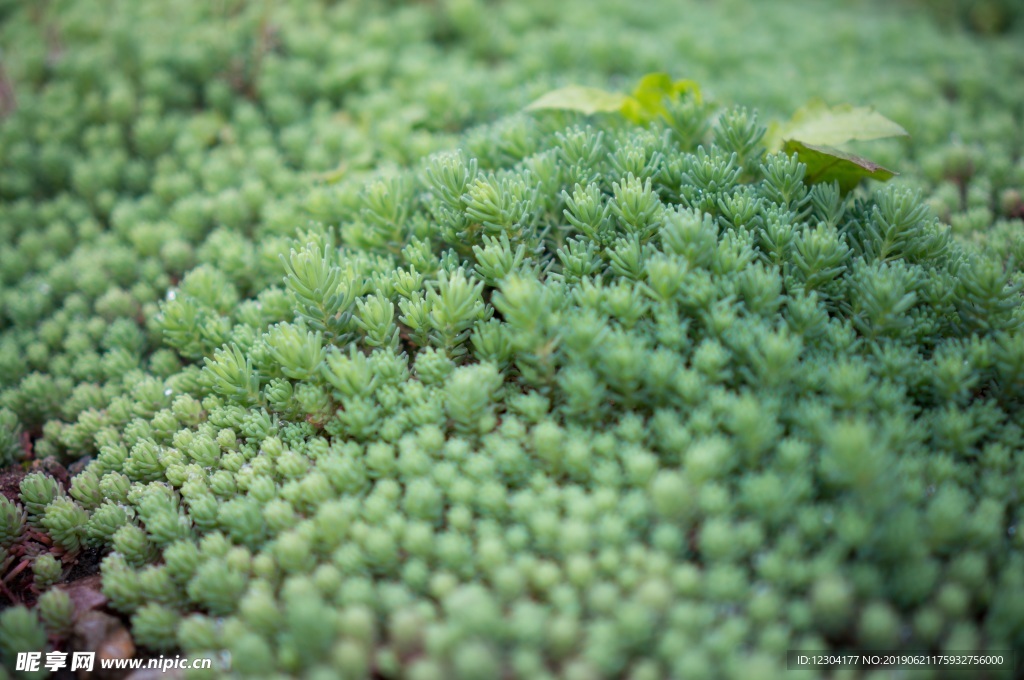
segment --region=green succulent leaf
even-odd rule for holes
[[[845,194],[854,189],[861,180],[866,178],[884,181],[896,176],[895,172],[864,158],[825,145],[814,145],[789,139],[782,149],[788,154],[796,153],[800,161],[807,166],[806,183],[811,184],[838,182],[841,191]]]

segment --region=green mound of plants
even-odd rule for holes
[[[120,3],[114,16],[83,0],[7,10],[0,139],[0,462],[13,487],[0,497],[0,660],[12,671],[17,652],[69,649],[79,608],[60,584],[86,559],[100,560],[105,608],[123,618],[142,653],[209,655],[219,661],[209,676],[340,678],[783,678],[788,650],[1021,651],[1024,647],[1024,548],[1020,535],[1024,386],[1020,94],[1001,79],[1024,60],[1012,39],[946,34],[922,16],[880,12],[832,41],[882,40],[897,29],[920,40],[918,58],[864,83],[862,69],[904,55],[903,42],[848,63],[839,56],[795,88],[755,78],[760,72],[815,61],[820,38],[792,32],[792,52],[759,62],[760,38],[727,41],[734,1],[674,21],[676,4],[532,3],[195,3]],[[808,109],[779,127],[812,93],[876,105],[912,135],[865,145],[848,129],[838,151],[808,132]],[[549,91],[615,94],[674,57],[697,82],[603,104],[536,106]],[[836,21],[843,5],[814,16],[795,3],[762,11],[769,26]],[[961,61],[941,78],[913,78],[941,50]],[[828,174],[840,160],[864,171]]]

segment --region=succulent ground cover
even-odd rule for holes
[[[0,607],[0,660],[11,673],[16,652],[81,648],[80,619],[99,611],[125,624],[138,654],[211,654],[222,663],[212,676],[435,678],[783,678],[787,649],[1024,651],[1024,548],[1021,537],[1024,237],[1024,93],[1014,82],[1024,63],[1015,6],[985,2],[989,15],[953,3],[541,2],[69,2],[0,4]],[[872,143],[871,157],[901,175],[849,191],[811,180],[798,158],[770,149],[775,125],[813,98],[875,106],[911,136]],[[651,119],[523,108],[547,91],[572,84],[625,92],[645,73],[663,71],[701,84],[665,98]],[[85,596],[74,586],[98,569]]]

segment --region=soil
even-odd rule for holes
[[[18,501],[20,493],[20,483],[27,473],[19,467],[12,467],[0,471],[0,493],[10,501]]]

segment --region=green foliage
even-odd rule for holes
[[[132,629],[137,642],[149,648],[159,650],[170,650],[177,646],[176,633],[181,617],[175,610],[156,603],[151,602],[141,607],[132,617]]]
[[[44,593],[39,599],[38,605],[39,615],[49,634],[62,637],[70,633],[72,627],[74,615],[74,606],[67,592],[58,588],[53,588]]]
[[[23,508],[18,504],[9,500],[4,496],[0,496],[0,548],[8,549],[21,538],[25,527],[26,517]]]
[[[909,134],[903,128],[873,110],[845,105],[831,108],[819,100],[814,100],[796,112],[791,120],[783,124],[773,123],[769,148],[795,154],[808,169],[804,179],[808,184],[836,183],[844,194],[852,190],[865,178],[886,181],[897,174],[868,160],[834,147],[856,140],[869,140]],[[693,80],[674,81],[665,73],[650,73],[642,78],[631,96],[607,92],[596,88],[570,86],[547,93],[526,107],[526,111],[572,111],[587,115],[599,113],[617,113],[635,124],[647,124],[660,119],[667,123],[687,145],[699,136],[694,129],[683,133],[671,110],[685,94],[698,105],[702,104],[700,89]],[[758,126],[755,118],[748,123],[742,111],[721,120],[715,140],[720,147],[733,150],[739,157],[741,167],[749,165],[761,155],[752,153],[767,130]]]
[[[39,523],[53,539],[57,545],[70,552],[75,552],[81,548],[89,516],[86,510],[66,496],[59,496],[48,505]]]
[[[35,558],[32,563],[32,568],[34,583],[37,588],[41,591],[45,591],[60,580],[63,570],[63,565],[52,554],[46,553]]]
[[[1019,92],[1007,86],[1024,61],[1010,41],[981,42],[880,5],[853,20],[849,3],[516,3],[183,3],[171,12],[155,3],[74,3],[5,10],[0,42],[18,99],[0,125],[0,463],[52,455],[74,472],[67,486],[38,471],[23,478],[19,502],[0,501],[0,577],[43,531],[71,562],[84,546],[102,552],[102,590],[141,646],[170,653],[232,653],[234,676],[340,677],[781,677],[785,649],[1012,649],[1024,645],[1024,575],[1019,506],[1022,388]],[[805,110],[782,137],[764,126],[812,95],[873,104],[908,126],[912,138],[874,142],[872,157],[903,174],[881,190],[820,170],[806,152],[903,131],[861,108]],[[69,600],[51,587],[34,612],[11,606],[0,615],[3,661],[67,633]],[[60,577],[49,554],[32,563],[40,588]],[[676,64],[707,90],[645,72]],[[597,86],[557,90],[527,115],[512,113],[564,81]],[[827,164],[860,148],[821,151]],[[740,8],[765,32],[738,27]],[[629,96],[603,90],[637,81]]]
[[[838,184],[806,186],[806,168],[795,155],[765,154],[762,128],[752,112],[733,110],[717,120],[707,145],[686,151],[662,121],[649,130],[609,124],[606,140],[577,126],[492,129],[495,145],[507,134],[532,140],[489,184],[515,196],[499,205],[475,248],[440,247],[440,255],[410,240],[397,255],[382,240],[375,250],[331,245],[327,227],[304,232],[291,244],[292,263],[282,270],[294,320],[269,323],[257,315],[232,332],[237,341],[213,350],[183,396],[172,401],[158,389],[175,381],[137,379],[131,393],[146,402],[104,439],[104,452],[72,482],[70,496],[41,474],[25,479],[22,499],[44,528],[69,549],[75,539],[114,550],[103,565],[104,592],[117,610],[131,614],[138,640],[154,649],[251,649],[254,657],[290,673],[328,663],[332,668],[364,669],[381,634],[398,658],[423,644],[431,663],[471,678],[526,655],[552,655],[612,675],[641,663],[670,672],[699,667],[671,645],[693,623],[686,617],[726,605],[735,609],[718,626],[760,654],[796,643],[811,631],[898,646],[893,634],[942,602],[941,583],[959,577],[956,546],[969,545],[1003,579],[1014,562],[1007,510],[1019,430],[1006,424],[1022,403],[1019,281],[999,261],[957,240],[928,213],[918,193],[896,185],[870,195],[844,196]],[[483,207],[457,206],[435,158],[394,180],[424,200],[438,233],[471,232]],[[367,280],[344,303],[353,312],[343,331],[310,301],[323,286],[287,283],[306,267],[326,267],[323,281],[335,281],[344,263]],[[1016,643],[1019,619],[1012,609],[977,633],[987,646]],[[443,632],[382,634],[391,618],[424,616]],[[535,181],[527,220],[504,220],[500,205],[513,205],[519,187]],[[770,643],[747,633],[751,621],[786,620],[794,629]],[[202,626],[221,617],[233,642],[222,642]],[[561,626],[548,641],[535,626],[553,616]],[[933,644],[951,638],[925,631],[906,644]],[[965,599],[984,608],[981,588],[967,582]],[[761,582],[769,599],[749,598]],[[496,642],[512,636],[513,656]]]
[[[7,408],[0,408],[0,467],[5,467],[17,460],[22,449],[20,440],[21,430],[16,414]]]
[[[30,610],[23,606],[17,605],[6,609],[0,613],[0,657],[5,667],[14,669],[17,654],[21,652],[41,652],[47,650],[47,643],[46,632],[35,611]],[[25,677],[45,678],[49,672],[42,668],[34,673],[26,673]]]
[[[1020,5],[1010,0],[982,0],[978,1],[962,0],[918,0],[918,3],[930,9],[944,22],[962,25],[983,35],[996,35],[1010,32],[1021,26],[1022,12]]]
[[[20,483],[21,500],[30,524],[35,525],[39,524],[48,505],[55,500],[63,496],[63,491],[54,478],[40,473],[31,473],[23,478]]]

